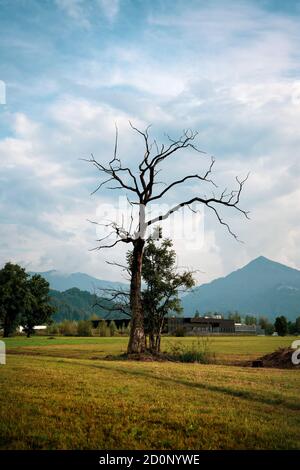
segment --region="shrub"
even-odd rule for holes
[[[77,324],[75,321],[65,320],[59,324],[59,330],[62,335],[67,336],[76,336],[77,334]]]
[[[60,333],[59,329],[59,325],[56,323],[54,323],[48,326],[46,331],[47,333],[47,335],[58,335]]]
[[[105,337],[108,336],[108,330],[106,322],[103,318],[100,322],[98,327],[99,331],[99,336]]]
[[[212,354],[211,348],[210,337],[203,337],[202,339],[198,338],[197,341],[193,341],[190,345],[185,345],[181,343],[176,343],[170,346],[170,354],[171,359],[181,362],[188,363],[195,363],[208,364],[214,362],[215,356],[213,352]]]
[[[78,322],[77,328],[77,332],[78,336],[92,336],[92,326],[90,321],[88,320],[82,320]]]

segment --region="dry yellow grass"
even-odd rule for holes
[[[0,368],[0,448],[5,449],[219,449],[296,449],[300,447],[300,401],[299,397],[300,375],[298,371],[290,370],[257,369],[220,365],[179,364],[175,363],[140,363],[125,361],[106,361],[102,359],[88,359],[93,356],[120,352],[120,345],[126,344],[123,338],[102,338],[100,342],[84,339],[60,338],[60,345],[45,338],[34,338],[24,354],[24,346],[19,345],[23,338],[8,340],[10,350],[19,354],[8,354],[7,365]],[[260,352],[267,346],[262,343],[263,338],[257,338]],[[241,352],[245,354],[243,339],[239,338]],[[222,340],[218,351],[225,352]]]

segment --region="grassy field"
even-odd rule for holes
[[[127,348],[128,337],[88,337],[84,338],[57,336],[53,337],[39,336],[28,338],[22,336],[5,339],[8,354],[21,354],[55,356],[70,358],[84,358],[86,359],[103,358],[109,354],[120,354],[125,352]],[[240,360],[250,360],[256,358],[261,355],[271,352],[280,347],[291,345],[295,337],[272,337],[244,336],[240,337],[234,336],[222,336],[218,337],[209,337],[209,347],[216,355],[217,361],[230,364]],[[162,343],[162,350],[168,351],[173,345],[180,344],[191,345],[197,342],[197,338],[193,337],[176,338],[174,337],[164,337]]]
[[[126,350],[127,338],[58,338],[37,337],[31,338],[17,337],[6,340],[8,354],[6,366],[0,366],[0,449],[249,449],[300,449],[300,372],[295,370],[255,369],[230,365],[238,359],[252,359],[281,346],[290,345],[294,338],[262,337],[226,337],[212,338],[210,347],[216,354],[218,364],[210,365],[146,362],[108,361],[103,358],[108,354],[117,354]],[[164,338],[163,349],[168,349],[172,343],[181,341],[187,344],[194,338]]]

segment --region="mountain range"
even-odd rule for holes
[[[49,283],[51,289],[62,292],[73,288],[77,288],[83,291],[87,291],[94,294],[101,294],[101,289],[111,289],[126,290],[128,289],[128,285],[124,283],[104,280],[96,278],[87,274],[79,272],[67,274],[56,270],[49,270],[51,271],[39,272],[32,272],[29,274],[39,274],[45,278]]]
[[[197,309],[201,314],[209,312],[216,312],[225,314],[236,311],[243,315],[248,314],[265,316],[272,320],[279,315],[284,315],[291,320],[293,320],[300,315],[300,271],[289,267],[261,256],[260,256],[242,268],[235,271],[225,277],[217,279],[209,283],[196,287],[192,291],[182,298],[182,304],[185,316],[193,316]]]
[[[272,320],[279,315],[284,315],[292,321],[300,315],[300,271],[264,257],[260,256],[241,268],[226,276],[196,287],[182,298],[182,304],[185,316],[194,316],[196,311],[202,314],[210,312],[216,312],[226,314],[236,311],[243,315],[247,314],[265,316]],[[101,280],[83,273],[64,274],[54,270],[38,273],[48,280],[51,289],[62,292],[74,288],[101,295],[101,289],[128,289],[128,284],[117,282]]]

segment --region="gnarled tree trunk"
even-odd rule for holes
[[[142,261],[145,241],[139,237],[138,239],[134,241],[133,257],[132,258],[130,294],[131,322],[130,338],[127,353],[132,354],[144,352],[146,347],[144,327],[144,315],[141,296]]]

